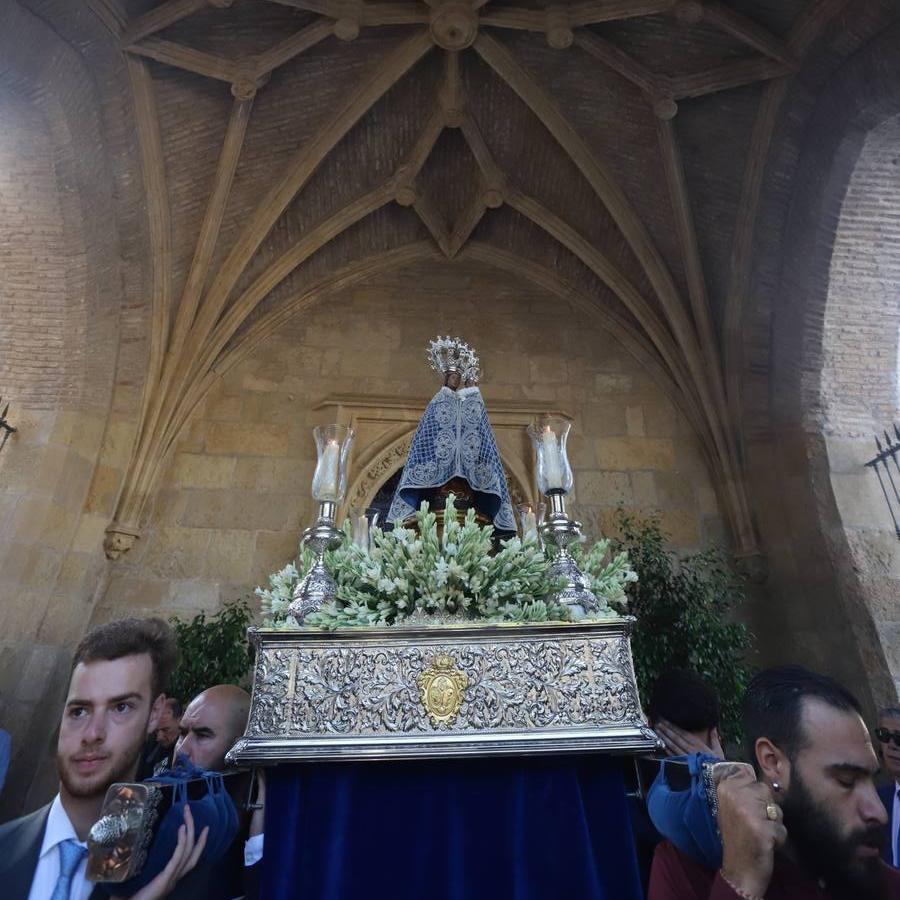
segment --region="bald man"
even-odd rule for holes
[[[206,770],[219,771],[224,770],[226,753],[244,733],[250,708],[250,696],[246,691],[234,685],[221,684],[211,687],[199,694],[187,706],[180,723],[180,735],[175,746],[175,755],[181,753],[186,755],[194,765]]]
[[[180,754],[186,755],[194,766],[210,771],[223,771],[226,765],[225,755],[243,734],[246,727],[250,705],[250,694],[235,685],[221,684],[206,689],[191,700],[184,712],[179,725],[180,735],[175,745],[175,758]],[[254,817],[254,828],[244,821],[233,844],[220,860],[208,866],[204,873],[207,880],[206,886],[196,894],[206,900],[228,900],[241,896],[249,899],[259,897],[260,860],[263,854],[262,815]]]

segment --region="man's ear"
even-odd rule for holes
[[[761,779],[771,785],[777,782],[783,790],[788,788],[790,779],[790,763],[786,754],[768,738],[762,737],[755,742],[755,752],[757,767],[761,774]]]
[[[164,693],[160,693],[153,702],[147,728],[147,733],[152,734],[157,730],[167,698]]]

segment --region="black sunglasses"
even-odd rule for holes
[[[900,749],[900,732],[893,731],[883,728],[876,728],[874,732],[877,739],[882,743],[886,744],[891,742]]]

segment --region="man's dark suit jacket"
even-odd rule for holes
[[[35,812],[0,826],[0,896],[5,900],[27,900],[43,841],[50,803]],[[199,866],[183,878],[168,896],[169,900],[201,900],[238,896],[244,892],[242,882],[243,840],[238,840],[231,856],[239,854],[239,862],[228,866],[221,864]],[[251,896],[258,896],[258,871],[254,880],[251,873],[262,868],[258,864],[245,875],[251,883],[246,893]],[[88,900],[109,900],[105,887],[96,886]],[[110,885],[111,892],[115,894],[115,885]]]
[[[893,832],[894,797],[898,787],[893,780],[890,784],[882,786],[878,790],[879,795],[887,811],[888,815],[887,833],[882,850],[882,858],[890,865],[894,865],[892,844]]]
[[[27,900],[43,841],[50,803],[36,811],[19,819],[0,825],[0,883],[4,897],[10,900]],[[91,893],[90,900],[105,900],[107,895],[97,888]]]

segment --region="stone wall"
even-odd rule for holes
[[[294,556],[300,532],[313,515],[309,486],[315,461],[311,427],[334,417],[334,408],[315,408],[334,397],[381,398],[409,403],[415,421],[439,383],[426,364],[424,348],[437,333],[459,334],[477,347],[484,365],[483,391],[490,411],[513,403],[516,409],[557,410],[575,417],[570,457],[577,476],[574,508],[594,535],[609,531],[618,505],[643,513],[658,512],[676,547],[690,550],[725,536],[716,500],[695,439],[672,403],[607,332],[543,291],[474,265],[435,262],[380,279],[300,314],[219,381],[193,415],[170,460],[148,525],[134,549],[110,566],[109,586],[96,612],[99,620],[127,613],[190,615],[249,592]],[[522,430],[499,439],[503,452],[530,471],[531,451]],[[356,446],[354,459],[364,458],[366,446]]]
[[[0,283],[4,295],[0,323],[0,393],[11,402],[9,418],[18,429],[0,455],[0,604],[3,626],[0,636],[0,726],[12,732],[13,772],[0,798],[0,818],[18,811],[35,799],[43,802],[54,783],[53,764],[45,766],[42,784],[32,780],[39,761],[51,761],[72,648],[84,631],[103,572],[102,534],[109,515],[85,515],[98,458],[103,450],[118,351],[121,290],[117,236],[101,116],[93,82],[80,56],[40,20],[15,3],[4,5],[4,28],[0,30],[0,197]],[[130,447],[126,439],[124,467]]]
[[[744,303],[742,330],[743,437],[746,445],[747,473],[770,575],[753,609],[753,625],[768,660],[793,661],[800,649],[805,660],[854,687],[871,714],[878,705],[896,702],[898,683],[887,658],[896,652],[896,632],[878,630],[877,611],[852,545],[860,508],[875,510],[877,483],[871,473],[859,471],[875,444],[840,447],[841,435],[828,433],[840,403],[879,398],[865,415],[888,415],[896,355],[889,332],[851,358],[839,386],[835,367],[845,337],[859,346],[860,329],[894,312],[874,280],[857,278],[869,243],[881,243],[886,233],[858,219],[865,205],[880,206],[867,197],[854,213],[857,221],[832,264],[846,195],[869,136],[900,113],[900,59],[896,52],[900,31],[895,12],[873,8],[860,17],[854,7],[852,28],[834,32],[855,42],[857,49],[849,61],[824,44],[802,78],[789,85],[772,143],[756,222],[753,274]],[[833,320],[834,299],[848,289],[849,306]],[[859,410],[843,424],[859,434]],[[874,567],[888,574],[893,566],[889,555]],[[892,171],[895,154],[887,153],[885,173]],[[842,289],[832,291],[832,276]]]
[[[878,451],[873,436],[900,419],[898,396],[898,335],[900,328],[900,114],[874,128],[865,140],[843,200],[831,262],[824,336],[824,366],[821,391],[832,489],[862,592],[866,597],[894,682],[900,684],[900,545],[882,489],[873,470],[864,466]],[[891,462],[891,472],[880,471],[899,517],[891,476],[900,487],[900,474]]]

